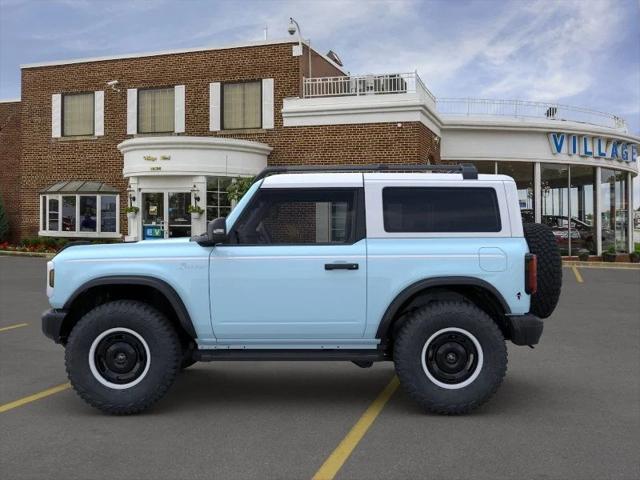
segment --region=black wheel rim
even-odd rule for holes
[[[142,342],[135,336],[127,332],[118,331],[109,334],[100,340],[95,350],[94,358],[96,369],[103,378],[109,382],[122,385],[130,383],[136,380],[144,371],[148,361],[145,348]]]
[[[473,375],[478,365],[478,351],[472,339],[463,333],[455,331],[448,331],[439,335],[430,342],[425,352],[425,363],[431,375],[437,380],[443,383],[454,385],[465,381]]]

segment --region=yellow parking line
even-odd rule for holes
[[[571,267],[576,279],[578,283],[584,283],[584,282],[583,278],[575,265]]]
[[[0,332],[2,332],[18,328],[27,326],[29,324],[27,323],[19,323],[21,324],[17,324],[5,327],[0,328]]]
[[[1,405],[0,406],[0,414],[27,404],[49,396],[60,392],[66,390],[70,388],[70,383],[64,383],[66,384],[59,385],[26,397]]]
[[[399,381],[396,375],[385,388],[367,409],[353,427],[323,464],[313,477],[313,480],[332,480],[357,446],[391,397],[399,386]]]

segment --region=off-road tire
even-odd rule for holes
[[[448,301],[432,303],[411,313],[399,330],[394,343],[394,358],[395,368],[403,389],[424,409],[434,413],[451,415],[468,413],[486,402],[495,392],[501,384],[507,370],[507,351],[504,338],[496,323],[483,311],[472,304],[461,301]],[[444,388],[436,383],[428,375],[423,363],[424,351],[427,347],[427,342],[440,332],[452,328],[458,329],[472,335],[479,342],[482,361],[475,378],[467,385]]]
[[[558,303],[562,285],[562,259],[553,232],[548,226],[535,223],[523,223],[524,233],[530,252],[537,256],[537,292],[531,296],[530,312],[540,318],[547,318],[552,314]]]
[[[84,315],[73,328],[69,337],[65,353],[65,361],[67,373],[72,386],[82,399],[94,407],[106,413],[122,415],[139,413],[149,408],[163,396],[172,384],[179,370],[182,357],[182,350],[176,331],[164,315],[146,303],[133,300],[119,300],[100,305]],[[92,371],[90,364],[90,355],[91,347],[99,337],[112,329],[128,329],[143,338],[149,350],[148,368],[137,384],[121,389],[115,389],[104,385]]]

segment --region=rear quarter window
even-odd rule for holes
[[[497,195],[493,188],[483,187],[385,187],[382,192],[383,198],[383,211],[384,227],[386,232],[417,232],[421,233],[430,232],[435,233],[498,232],[502,229]]]

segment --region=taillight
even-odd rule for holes
[[[535,294],[537,290],[537,255],[529,253],[525,255],[525,292],[528,294]]]

